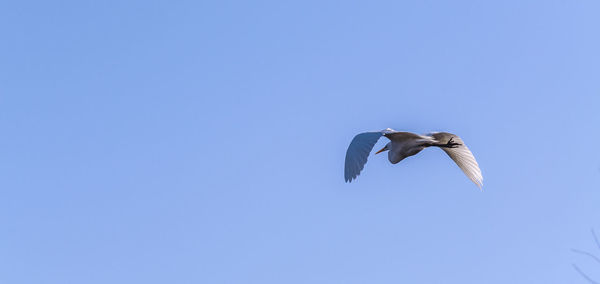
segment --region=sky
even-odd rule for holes
[[[570,250],[574,248],[600,255],[589,230],[600,231],[600,154],[595,143],[600,140],[600,22],[598,1],[237,1],[133,1],[5,1],[0,3],[0,241],[0,283],[588,283],[573,267],[573,263],[600,282],[600,263]],[[343,170],[346,148],[355,134],[388,128],[416,132],[446,131],[458,134],[476,156],[485,180],[480,191],[440,149],[428,149],[393,166],[384,155],[371,156],[358,180],[345,184]],[[375,147],[384,147],[384,138]]]

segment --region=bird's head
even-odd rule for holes
[[[390,143],[388,143],[381,149],[374,154],[378,154],[382,152],[390,150],[391,141]]]

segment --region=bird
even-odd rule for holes
[[[442,149],[453,160],[469,179],[481,189],[483,185],[483,178],[478,163],[473,155],[461,138],[454,134],[446,132],[434,132],[423,135],[407,132],[396,131],[390,128],[380,131],[359,133],[355,136],[351,142],[347,150],[345,160],[345,169],[344,174],[346,182],[351,182],[359,176],[365,165],[369,155],[377,141],[383,136],[391,140],[384,147],[375,153],[375,155],[388,150],[388,159],[392,164],[396,164],[406,158],[414,155],[429,147],[437,147]]]

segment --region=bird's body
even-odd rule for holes
[[[358,176],[362,170],[373,147],[380,137],[384,136],[390,140],[385,147],[375,154],[388,150],[388,158],[391,163],[396,164],[406,158],[417,154],[427,147],[438,147],[444,150],[450,157],[477,186],[481,187],[483,179],[478,165],[473,155],[467,147],[458,136],[445,132],[438,132],[425,135],[421,135],[408,132],[398,132],[389,128],[385,130],[377,132],[367,132],[356,135],[352,141],[346,153],[345,170],[345,181],[350,182]]]
[[[408,132],[395,132],[397,133],[384,134],[384,136],[390,139],[389,146],[385,145],[389,147],[388,156],[389,161],[393,164],[395,164],[410,156],[416,155],[421,151],[426,148],[425,144],[429,142],[434,142],[428,137],[419,135]]]

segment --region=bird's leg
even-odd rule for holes
[[[429,143],[424,146],[428,147],[433,146],[445,148],[456,148],[462,144],[454,142],[453,137],[451,137],[449,141],[446,143]]]
[[[458,143],[455,143],[453,139],[455,137],[451,137],[446,144],[446,146],[444,147],[451,148],[456,148],[462,144]]]

